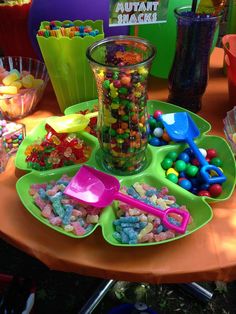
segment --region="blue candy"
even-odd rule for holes
[[[140,196],[133,187],[129,187],[127,190],[127,193],[132,196],[132,197],[137,199],[141,197]]]
[[[149,144],[153,146],[161,146],[162,145],[162,141],[158,138],[157,137],[153,137],[149,140]]]
[[[65,211],[62,205],[61,204],[59,199],[55,199],[52,203],[53,210],[55,214],[56,215],[63,219],[65,212]]]
[[[39,196],[44,200],[48,200],[48,195],[47,195],[45,190],[42,188],[40,188],[38,192]]]
[[[122,242],[121,236],[119,232],[113,232],[113,236],[116,240],[120,242],[121,240]]]
[[[67,204],[63,206],[65,210],[65,213],[63,217],[62,222],[64,225],[68,225],[70,222],[70,218],[72,213],[73,207],[74,206],[70,205]]]

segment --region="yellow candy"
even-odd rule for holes
[[[17,94],[17,87],[15,86],[0,86],[0,93],[3,94],[8,94],[12,95]]]
[[[112,103],[111,106],[112,109],[118,109],[120,105],[121,104]]]
[[[146,75],[148,74],[148,70],[146,68],[142,67],[141,66],[138,70],[138,73],[145,76]]]
[[[117,143],[122,144],[124,141],[124,139],[120,138],[118,138],[117,141]]]
[[[15,72],[14,72],[12,73],[11,73],[5,77],[2,81],[2,83],[6,86],[8,86],[12,84],[12,82],[13,82],[19,79],[19,75]]]
[[[100,79],[103,79],[104,77],[104,71],[102,70],[98,72],[98,75]]]
[[[17,89],[18,91],[22,86],[22,82],[19,80],[12,82],[11,86],[15,86]]]
[[[29,75],[24,76],[22,79],[22,83],[25,88],[32,88],[33,84],[34,78],[33,76],[29,74]]]
[[[32,86],[33,88],[37,88],[41,87],[44,83],[44,80],[40,79],[34,79],[33,82]]]
[[[117,88],[114,87],[113,83],[109,83],[111,84],[109,85],[111,90],[113,90],[117,91]]]
[[[213,170],[211,170],[210,173],[211,176],[218,176],[218,174]],[[223,172],[222,168],[218,167],[217,168],[222,172],[223,174]]]
[[[179,174],[174,168],[170,168],[166,171],[166,175],[171,174],[175,174],[178,178]]]
[[[140,93],[142,92],[135,92],[134,95],[135,97],[140,98],[142,94]]]
[[[235,144],[236,144],[236,133],[235,133],[232,135],[232,139]]]
[[[140,239],[144,236],[149,233],[153,230],[153,224],[149,222],[146,227],[142,229],[138,235],[138,239]]]

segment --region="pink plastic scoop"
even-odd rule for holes
[[[118,200],[128,204],[134,207],[144,211],[161,218],[163,223],[166,227],[171,229],[179,233],[185,233],[188,223],[190,216],[188,212],[177,208],[169,208],[165,210],[161,210],[155,207],[138,200],[119,192],[120,188],[120,184],[118,180],[113,176],[107,174],[85,165],[84,164],[72,179],[69,184],[66,188],[64,192],[66,194],[77,199],[82,203],[88,204],[96,207],[101,208],[105,207],[111,204],[114,200]],[[181,225],[177,226],[168,221],[168,215],[171,213],[176,213],[182,217]]]

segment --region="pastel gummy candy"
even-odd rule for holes
[[[82,205],[75,199],[73,199],[63,194],[64,188],[70,183],[71,178],[64,174],[59,180],[48,182],[50,183],[33,184],[30,186],[29,193],[33,199],[34,202],[41,212],[42,216],[49,221],[49,223],[55,226],[61,227],[65,232],[71,232],[79,236],[82,236],[90,232],[93,228],[99,221],[100,209],[94,208],[90,206]]]
[[[157,242],[169,239],[175,237],[177,234],[173,231],[166,228],[159,217],[144,213],[142,211],[124,204],[123,202],[119,202],[118,208],[116,212],[117,218],[113,222],[115,230],[112,236],[118,241],[125,244],[135,244],[149,242]],[[136,198],[146,203],[150,203],[154,206],[163,210],[169,207],[178,207],[184,210],[188,210],[185,206],[177,204],[174,196],[168,194],[168,189],[165,187],[158,189],[147,184],[135,182],[131,187],[122,187],[122,192]],[[168,220],[175,225],[180,225],[182,218],[179,214],[173,213],[168,216]],[[191,223],[192,219],[188,222]]]

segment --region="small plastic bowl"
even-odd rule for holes
[[[20,88],[17,94],[12,95],[8,94],[0,95],[0,111],[3,117],[8,120],[13,120],[22,118],[28,115],[33,111],[40,100],[42,96],[49,79],[48,73],[46,67],[44,63],[38,60],[30,58],[24,57],[14,57],[9,56],[0,58],[0,67],[4,68],[7,71],[11,71],[15,69],[21,73],[25,71],[34,76],[34,79],[41,79],[44,81],[42,85],[34,88]]]

